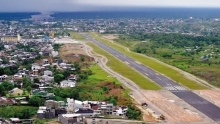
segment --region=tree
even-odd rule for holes
[[[5,88],[4,89],[7,91],[12,90],[14,87],[15,86],[11,83],[4,81],[4,83],[3,81],[1,85]]]
[[[5,94],[5,90],[4,86],[0,85],[0,95],[4,96]]]
[[[40,83],[39,79],[38,78],[34,78],[34,83]]]
[[[24,87],[26,87],[31,86],[32,82],[30,81],[31,80],[25,77],[22,78],[24,79],[22,79]]]
[[[113,98],[111,98],[109,102],[110,102],[111,104],[112,102],[115,107],[117,105],[117,101]]]
[[[81,59],[81,61],[84,62],[85,60],[85,58],[82,54]]]
[[[29,86],[25,89],[29,92],[31,91],[31,86]]]
[[[141,118],[141,111],[139,109],[132,105],[130,105],[129,104],[128,109],[126,113],[126,116],[130,119],[140,120]]]
[[[60,83],[63,79],[64,81],[64,75],[62,74],[57,74],[55,75],[54,76],[54,80],[56,83]]]
[[[30,98],[28,102],[29,104],[35,106],[39,106],[44,104],[44,101],[39,97],[34,96]]]
[[[4,69],[4,73],[7,75],[12,75],[12,73],[10,69],[9,68],[5,68],[7,69]]]

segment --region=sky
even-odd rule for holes
[[[33,12],[48,12],[69,11],[83,11],[102,10],[106,10],[104,9],[111,10],[112,5],[113,7],[119,9],[125,7],[201,7],[216,8],[220,8],[220,0],[0,0],[0,12],[24,12],[28,11]]]

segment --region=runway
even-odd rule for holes
[[[198,110],[203,113],[207,116],[213,120],[218,123],[220,123],[220,108],[217,106],[208,101],[197,95],[191,91],[173,81],[166,77],[158,73],[150,68],[142,64],[127,56],[111,47],[110,47],[103,43],[97,40],[86,34],[80,34],[84,37],[98,46],[111,54],[127,64],[132,68],[145,75],[152,80],[158,84],[171,92],[175,95],[182,99],[186,102],[191,105]]]

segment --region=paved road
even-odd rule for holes
[[[187,89],[168,78],[158,73],[146,66],[140,63],[129,57],[109,46],[91,37],[86,34],[82,34],[83,37],[87,38],[87,39],[100,47],[114,56],[128,64],[128,65],[149,78],[161,86],[170,91],[177,96],[182,99],[186,102],[191,105],[195,108],[203,113],[215,121],[215,122],[220,123],[220,108],[208,101],[199,96]]]

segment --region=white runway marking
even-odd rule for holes
[[[181,86],[165,86],[164,88],[168,90],[181,90],[179,91],[187,90],[187,89]]]

